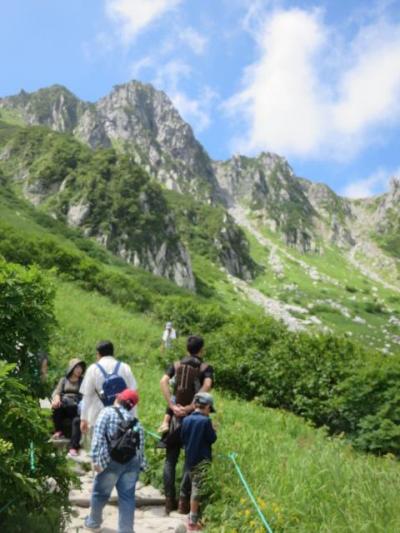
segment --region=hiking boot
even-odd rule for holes
[[[183,514],[189,514],[190,510],[190,503],[189,499],[180,497],[182,498],[179,498],[178,509],[178,513]]]
[[[167,497],[165,497],[165,511],[167,515],[171,514],[169,513],[176,510],[177,508],[177,503],[175,498]]]

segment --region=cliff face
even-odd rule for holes
[[[377,200],[352,201],[339,197],[327,186],[296,177],[285,159],[273,153],[262,153],[256,157],[235,156],[226,161],[212,161],[195,137],[190,126],[182,120],[167,95],[149,85],[134,81],[115,87],[108,95],[95,103],[83,102],[62,86],[55,86],[29,94],[23,91],[19,95],[0,99],[0,117],[2,108],[27,124],[40,124],[62,132],[69,132],[92,148],[113,146],[118,153],[126,154],[165,187],[207,204],[228,207],[235,205],[247,208],[268,228],[279,235],[285,245],[296,248],[303,253],[322,253],[324,245],[333,244],[347,251],[369,239],[371,232],[385,238],[392,238],[398,229],[399,189],[398,182],[394,181],[390,192]],[[239,272],[246,277],[245,247],[241,246],[235,251],[232,227],[225,234],[228,244],[221,245],[220,261],[231,272]],[[68,219],[73,223],[80,210],[73,206]]]

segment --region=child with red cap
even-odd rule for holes
[[[135,506],[135,489],[140,471],[145,468],[144,445],[144,431],[138,420],[134,416],[132,411],[139,401],[138,391],[126,389],[117,395],[114,405],[103,409],[100,414],[96,423],[92,442],[91,455],[96,473],[92,491],[90,515],[84,520],[86,529],[92,531],[100,531],[102,520],[102,511],[107,502],[114,487],[116,487],[118,494],[119,520],[118,533],[133,533],[133,529]],[[116,453],[116,444],[123,437],[125,446],[128,441],[128,455],[121,456]]]

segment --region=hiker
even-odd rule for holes
[[[169,430],[163,437],[166,449],[166,456],[163,473],[165,496],[165,510],[167,514],[177,508],[180,513],[185,514],[189,513],[190,480],[184,475],[181,484],[178,506],[176,502],[176,490],[175,486],[176,466],[179,456],[181,447],[180,428],[183,418],[194,410],[193,398],[197,392],[208,392],[213,386],[213,368],[208,364],[202,361],[204,350],[204,342],[201,336],[190,336],[187,341],[187,355],[180,361],[176,362],[168,367],[160,382],[160,387],[167,404],[166,418],[169,422]],[[172,396],[169,387],[169,381],[175,377],[174,396]]]
[[[60,379],[52,395],[52,414],[55,430],[53,437],[55,440],[64,438],[64,428],[68,419],[71,424],[71,437],[69,447],[69,456],[76,457],[79,453],[81,436],[80,425],[79,407],[82,397],[80,389],[87,364],[79,358],[75,358],[70,361],[66,375]]]
[[[111,341],[101,341],[96,348],[96,354],[97,362],[90,365],[87,371],[80,390],[83,396],[81,419],[81,429],[82,433],[87,433],[89,429],[94,427],[97,418],[102,408],[113,404],[116,394],[127,388],[134,390],[137,388],[136,381],[129,366],[125,363],[118,361],[114,356],[114,347]],[[133,414],[137,415],[135,409]]]
[[[119,517],[118,522],[118,533],[133,533],[133,528],[135,508],[135,489],[140,470],[145,469],[144,444],[144,431],[134,413],[139,397],[136,390],[126,389],[117,395],[113,406],[106,407],[100,414],[95,425],[91,449],[91,456],[96,474],[93,485],[91,497],[90,514],[86,518],[84,524],[87,529],[94,531],[100,531],[103,509],[107,502],[114,487],[117,488]]]
[[[167,350],[171,348],[173,344],[173,341],[177,339],[176,331],[173,327],[172,321],[171,323],[170,321],[166,323],[164,333],[163,331],[162,339],[163,343],[162,345],[163,349]]]
[[[188,524],[188,531],[197,531],[201,530],[201,526],[199,522],[199,509],[200,505],[199,498],[202,480],[211,461],[212,457],[211,447],[217,438],[216,432],[210,420],[210,413],[215,412],[213,398],[210,393],[200,392],[194,396],[194,403],[195,409],[193,413],[183,419],[181,433],[182,442],[185,450],[185,464],[184,468],[185,474],[190,480],[191,484],[190,509]]]

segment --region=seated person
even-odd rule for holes
[[[58,439],[63,438],[64,428],[66,419],[71,420],[71,436],[69,450],[69,456],[77,456],[79,452],[81,435],[80,426],[80,418],[79,409],[82,396],[79,392],[86,366],[86,363],[76,358],[71,360],[65,377],[61,378],[57,386],[53,392],[52,398],[53,420],[55,428],[54,439]]]

